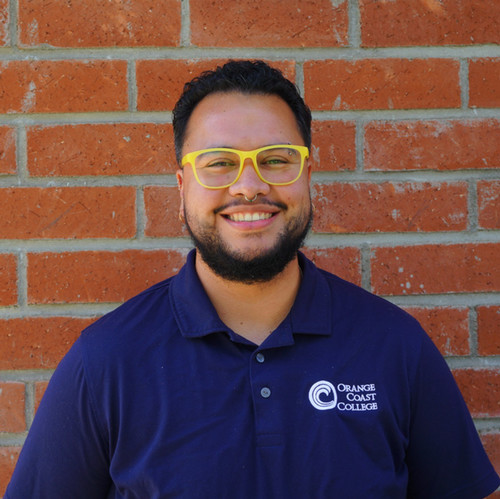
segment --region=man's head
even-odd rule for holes
[[[310,137],[310,113],[294,86],[277,71],[263,63],[243,61],[229,63],[213,72],[206,73],[187,86],[174,117],[177,152],[182,157],[177,175],[181,197],[181,212],[202,261],[217,274],[225,279],[248,283],[268,281],[277,275],[293,260],[309,229],[312,215],[309,187],[310,171],[308,148]],[[217,72],[224,73],[226,77],[214,76]],[[264,89],[264,82],[273,82]]]
[[[212,71],[207,71],[185,84],[182,94],[173,111],[174,140],[177,160],[180,165],[188,121],[194,109],[201,100],[211,94],[216,93],[236,92],[246,94],[276,95],[286,102],[294,114],[305,146],[311,148],[311,113],[294,84],[284,77],[281,72],[262,61],[254,61],[243,60],[239,61],[230,61]]]

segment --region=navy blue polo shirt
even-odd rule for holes
[[[85,330],[55,372],[34,421],[5,498],[239,498],[479,498],[493,491],[500,483],[485,454],[463,400],[442,357],[415,320],[395,306],[318,268],[300,254],[303,279],[293,308],[277,329],[258,347],[231,331],[219,318],[196,276],[193,251],[179,274],[138,295]]]

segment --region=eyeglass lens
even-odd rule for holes
[[[289,148],[279,147],[266,149],[257,153],[257,167],[263,179],[268,182],[279,184],[290,183],[296,180],[300,173],[302,160],[300,152],[293,148]],[[198,155],[195,161],[195,166],[200,181],[205,185],[213,187],[226,185],[232,183],[236,178],[239,172],[241,160],[239,154],[235,152],[219,150],[212,150]]]

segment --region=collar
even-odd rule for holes
[[[303,272],[302,281],[294,304],[288,316],[273,334],[265,341],[263,345],[269,342],[274,346],[289,344],[293,344],[293,334],[331,335],[332,309],[332,302],[331,291],[325,276],[312,262],[299,252],[299,263]],[[222,322],[204,290],[195,269],[195,249],[188,254],[186,262],[180,271],[172,280],[170,298],[173,312],[182,335],[187,338],[196,338],[206,336],[213,333],[224,332],[234,338],[234,333]]]

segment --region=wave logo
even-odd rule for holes
[[[335,408],[337,404],[337,394],[334,385],[327,381],[323,380],[317,382],[312,385],[309,391],[309,400],[313,407],[319,410],[327,410]]]

